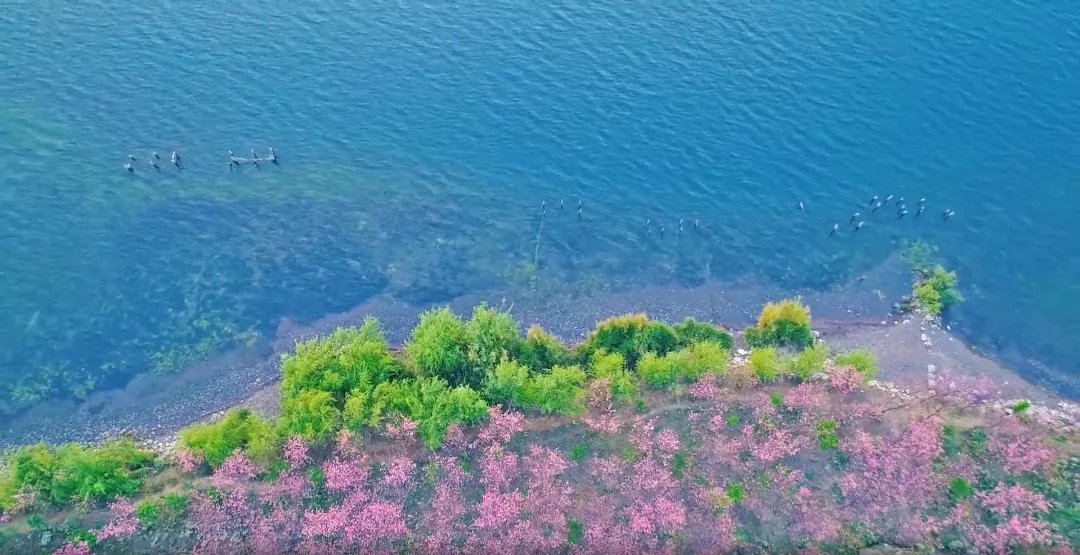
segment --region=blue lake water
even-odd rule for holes
[[[538,296],[708,281],[757,281],[793,292],[834,287],[876,267],[912,239],[937,244],[942,261],[958,271],[967,301],[949,316],[973,342],[1017,361],[1036,378],[1080,372],[1074,348],[1080,329],[1080,57],[1080,8],[1055,3],[957,1],[947,5],[762,3],[490,2],[265,3],[153,2],[114,8],[106,2],[8,3],[0,11],[0,396],[7,413],[41,398],[82,394],[147,370],[172,371],[235,343],[271,333],[282,316],[305,322],[385,294],[419,306],[491,289]],[[273,145],[283,163],[230,172],[227,155]],[[873,215],[866,208],[871,196],[905,197],[909,215],[897,220],[896,199]],[[856,234],[846,225],[855,210],[868,223]],[[134,175],[122,170],[129,152],[137,156]],[[182,154],[182,171],[168,163],[173,148]],[[155,149],[162,157],[160,173],[147,160]],[[926,197],[926,214],[914,218],[919,197]]]

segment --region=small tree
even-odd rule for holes
[[[481,387],[484,376],[483,372],[469,362],[469,331],[464,323],[447,307],[424,312],[420,317],[418,325],[413,329],[411,338],[406,344],[405,348],[410,364],[423,375],[443,378],[452,385],[469,385],[473,387]]]
[[[745,334],[746,341],[753,347],[774,346],[783,346],[787,345],[799,348],[809,347],[813,342],[813,337],[811,329],[809,308],[796,299],[788,299],[775,303],[767,303],[759,316],[757,324],[746,329]]]

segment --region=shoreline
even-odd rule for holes
[[[139,375],[122,389],[96,393],[84,402],[65,401],[33,409],[0,431],[0,449],[34,442],[61,443],[69,441],[93,442],[112,436],[127,434],[155,442],[170,441],[179,429],[245,403],[271,404],[277,400],[265,392],[277,389],[280,355],[291,350],[297,341],[325,334],[342,325],[358,324],[368,315],[380,318],[391,344],[401,346],[420,312],[430,307],[407,304],[387,296],[378,296],[344,313],[332,314],[304,326],[283,317],[274,336],[253,348],[233,350],[172,376]],[[801,297],[812,309],[816,330],[833,351],[861,347],[872,349],[879,360],[879,378],[907,389],[925,388],[927,367],[988,375],[1002,385],[1006,398],[1026,398],[1045,404],[1058,404],[1066,398],[1027,380],[1016,371],[967,345],[955,332],[926,325],[918,314],[891,315],[892,302],[910,288],[906,271],[885,265],[851,284],[829,291],[807,292]],[[573,298],[509,300],[500,293],[467,295],[434,306],[446,305],[463,315],[482,302],[511,310],[523,329],[536,322],[568,344],[576,344],[603,317],[631,312],[647,312],[649,317],[673,323],[688,316],[719,323],[736,332],[753,321],[765,300],[786,296],[777,289],[750,284],[712,283],[693,288],[653,287]]]

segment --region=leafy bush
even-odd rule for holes
[[[448,307],[426,311],[421,315],[419,323],[412,331],[412,338],[406,343],[405,350],[409,361],[413,367],[426,377],[440,377],[452,385],[468,385],[472,387],[481,387],[484,376],[483,372],[469,362],[469,329]]]
[[[640,336],[648,321],[645,314],[633,314],[613,317],[599,322],[586,340],[579,348],[584,360],[588,360],[597,351],[601,350],[611,353],[617,353],[624,357],[628,364],[634,366],[640,355]]]
[[[747,343],[753,347],[776,346],[793,346],[799,348],[809,347],[813,342],[813,337],[810,325],[810,318],[809,309],[797,299],[787,299],[776,303],[767,303],[759,316],[757,324],[746,329],[745,336]]]
[[[519,345],[518,361],[536,372],[545,372],[554,366],[570,364],[572,360],[572,355],[569,349],[560,341],[537,325],[533,325],[527,331],[525,340]]]
[[[161,505],[159,500],[153,499],[145,499],[138,502],[135,507],[135,516],[143,526],[150,527],[155,526],[160,521]]]
[[[777,380],[784,370],[784,362],[777,352],[775,348],[770,347],[754,348],[749,357],[749,365],[758,379],[763,382],[771,382]]]
[[[130,439],[119,439],[88,447],[75,442],[54,447],[39,444],[17,448],[5,461],[3,474],[0,474],[0,508],[11,510],[16,504],[15,495],[21,491],[31,490],[56,503],[66,503],[73,500],[86,501],[99,501],[136,493],[141,487],[140,475],[153,463],[154,456],[151,452],[138,448]]]
[[[808,379],[815,373],[823,371],[826,362],[828,357],[828,350],[824,343],[819,342],[797,354],[790,362],[791,371],[795,376],[804,381]]]
[[[498,311],[482,305],[475,308],[472,317],[467,326],[469,343],[468,354],[469,361],[483,374],[491,373],[501,361],[508,359],[518,352],[521,341],[518,323],[507,313]]]
[[[312,389],[303,389],[297,393],[283,398],[281,402],[281,414],[277,424],[283,438],[297,434],[312,442],[323,442],[329,440],[334,433],[339,429],[342,419],[342,414],[333,395],[327,391]]]
[[[584,410],[583,406],[585,374],[578,366],[554,366],[550,373],[536,375],[529,379],[526,389],[526,396],[530,405],[545,413],[551,414],[574,415]]]
[[[488,377],[484,391],[486,399],[493,403],[501,403],[506,406],[520,408],[527,404],[525,393],[527,382],[529,378],[528,369],[520,363],[512,361],[502,361]]]
[[[590,373],[593,378],[608,380],[613,400],[616,404],[623,405],[628,404],[638,397],[639,393],[638,383],[633,374],[626,368],[625,359],[619,353],[607,353],[603,351],[599,351],[594,354],[590,367]]]
[[[276,444],[276,437],[269,422],[247,408],[230,409],[221,419],[214,422],[194,424],[182,430],[179,434],[179,443],[190,450],[201,452],[208,463],[212,466],[218,466],[237,449],[242,449],[252,458],[258,460],[268,460],[274,451]]]
[[[974,493],[974,489],[970,483],[962,478],[954,478],[949,485],[950,496],[954,503],[959,502],[973,495]]]
[[[175,516],[179,516],[185,513],[187,509],[189,499],[187,495],[176,493],[166,493],[162,498],[163,506],[170,515]]]
[[[648,386],[654,389],[660,389],[673,385],[676,381],[678,374],[675,362],[672,357],[668,356],[661,357],[653,353],[646,353],[639,361],[637,365],[637,373]]]
[[[371,393],[353,392],[347,400],[344,416],[347,425],[354,429],[362,426],[381,427],[386,420],[394,418],[407,418],[417,423],[417,432],[427,447],[434,448],[440,445],[450,423],[472,424],[481,421],[487,414],[487,405],[476,391],[466,386],[450,387],[444,379],[434,377],[422,379],[384,382],[375,387]]]
[[[569,455],[571,460],[578,461],[582,460],[588,456],[589,452],[588,444],[583,441],[574,445],[571,450]]]
[[[863,375],[865,380],[870,380],[875,378],[877,374],[876,360],[873,354],[869,350],[863,349],[857,349],[838,354],[833,361],[839,366],[850,366],[854,368]]]
[[[674,350],[678,347],[678,338],[673,328],[661,322],[655,321],[648,321],[642,330],[638,340],[638,352],[643,353],[652,352],[660,355],[664,355]]]
[[[368,318],[360,328],[338,328],[331,336],[298,343],[293,354],[282,356],[282,398],[292,397],[304,389],[330,392],[339,403],[347,392],[357,387],[370,388],[377,384],[401,375],[402,367],[391,355],[379,322],[373,318]]]
[[[939,316],[945,308],[963,301],[962,297],[957,289],[957,277],[955,272],[949,272],[938,264],[928,272],[924,271],[919,272],[913,292],[913,298],[917,305],[930,314]]]
[[[816,426],[815,433],[820,449],[824,451],[835,449],[839,446],[839,438],[837,432],[837,423],[833,420],[821,420]]]
[[[674,326],[674,330],[678,338],[678,347],[683,348],[695,343],[708,342],[715,342],[723,349],[730,352],[734,347],[734,340],[731,334],[722,328],[706,322],[699,322],[692,318],[686,318],[684,321]]]
[[[693,344],[669,355],[675,362],[675,369],[678,379],[685,382],[692,382],[709,372],[720,375],[725,371],[730,354],[716,342],[707,341]]]

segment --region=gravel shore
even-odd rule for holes
[[[302,326],[283,318],[273,339],[255,348],[234,351],[171,376],[140,375],[123,389],[96,393],[83,403],[59,402],[37,407],[0,429],[0,448],[34,442],[96,441],[112,435],[126,434],[165,441],[183,427],[242,403],[270,415],[276,410],[280,355],[290,350],[297,340],[323,334],[340,325],[360,323],[367,314],[381,318],[391,344],[401,345],[424,307],[405,304],[388,297],[377,297],[352,310]],[[908,287],[906,273],[885,269],[847,286],[824,292],[808,292],[802,296],[813,310],[816,328],[833,351],[859,347],[871,349],[879,358],[880,378],[910,389],[926,388],[928,368],[987,375],[1003,385],[1003,395],[1057,405],[1061,397],[1029,382],[991,358],[975,352],[950,331],[932,326],[917,315],[899,318],[889,316],[892,301],[899,298]],[[687,316],[726,324],[736,330],[752,322],[764,301],[783,296],[781,292],[767,288],[715,283],[692,288],[655,287],[626,292],[598,294],[587,298],[509,300],[505,295],[466,296],[449,303],[460,315],[482,302],[511,310],[524,326],[537,322],[567,342],[579,342],[598,320],[614,314],[644,311],[654,318],[674,322]]]

